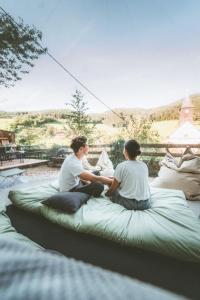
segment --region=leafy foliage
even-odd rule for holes
[[[38,114],[28,114],[26,115],[18,116],[15,118],[10,126],[10,129],[16,132],[20,132],[23,128],[31,127],[36,128],[46,124],[47,123],[55,122],[55,119],[49,116],[42,115]]]
[[[41,137],[43,137],[43,139],[46,135],[53,136],[54,136],[55,132],[54,128],[52,127],[46,128],[45,124],[53,122],[55,122],[55,119],[49,116],[38,114],[26,114],[19,116],[15,117],[13,121],[10,125],[10,130],[14,131],[17,135],[16,136],[17,143],[23,145],[31,145],[37,141],[38,139],[42,140]]]
[[[121,114],[121,116],[123,120],[120,125],[120,130],[119,137],[125,139],[125,140],[130,139],[135,139],[140,143],[158,142],[159,141],[159,137],[158,132],[154,129],[152,128],[153,122],[151,119],[133,116],[134,115],[127,115]]]
[[[15,25],[11,19],[6,15],[0,12],[0,86],[8,87],[13,86],[15,82],[21,79],[21,75],[28,73],[30,68],[34,66],[33,61],[39,58],[40,55],[46,52],[46,49],[41,49],[38,43],[42,38],[42,33],[33,26],[25,25],[22,19],[18,22],[19,26]]]
[[[18,133],[16,141],[18,142],[16,143],[20,145],[24,145],[31,146],[37,139],[37,135],[34,129],[27,127],[28,128],[24,128]]]
[[[124,157],[123,152],[125,140],[124,139],[120,139],[116,141],[111,145],[110,157],[113,163],[114,167],[115,169],[116,167],[116,166],[124,160]]]
[[[62,148],[63,146],[62,145],[54,144],[48,149],[47,154],[48,158],[51,158],[53,156],[57,156],[57,154],[58,150]]]
[[[146,143],[153,142],[155,143],[159,141],[159,136],[157,132],[153,128],[152,130],[153,121],[149,119],[140,118],[132,115],[125,115],[121,113],[121,116],[123,120],[120,125],[119,130],[120,131],[119,135],[119,139],[112,144],[110,153],[112,161],[115,167],[121,162],[125,159],[124,158],[123,152],[125,140],[131,139],[135,139],[136,140],[140,143]]]

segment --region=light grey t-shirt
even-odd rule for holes
[[[75,154],[71,154],[65,159],[61,167],[61,169],[59,175],[59,185],[60,191],[68,191],[78,185],[80,181],[79,175],[83,172],[85,171],[82,164],[82,161],[77,158]]]
[[[141,161],[138,161],[128,160],[118,164],[114,173],[114,176],[116,179],[120,184],[119,188],[118,190],[120,195],[126,198],[131,199],[141,200],[145,200],[150,198],[150,190],[148,180],[148,169],[146,165],[146,164]]]

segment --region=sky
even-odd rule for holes
[[[111,108],[122,107],[126,108],[133,107],[149,108],[168,104],[191,94],[200,93],[200,0],[105,0],[0,0],[0,6],[13,16],[17,22],[20,16],[25,23],[34,25],[43,32],[42,45],[48,48],[49,52],[98,97]],[[22,80],[18,82],[11,88],[0,88],[0,109],[9,111],[20,110],[62,109],[67,107],[65,103],[69,103],[76,89],[80,89],[84,95],[84,99],[88,102],[89,112],[102,112],[108,109],[92,97],[45,54],[38,59],[28,75],[24,75]]]

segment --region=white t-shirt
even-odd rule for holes
[[[129,160],[128,160],[119,164],[116,168],[115,173],[114,171],[114,176],[116,179],[120,184],[119,188],[118,190],[120,195],[126,198],[131,199],[141,200],[145,200],[150,198],[150,190],[148,180],[148,169],[146,165],[146,164],[141,161]]]
[[[68,191],[78,185],[80,181],[79,175],[85,171],[82,164],[82,161],[77,158],[75,154],[71,154],[65,159],[61,167],[61,169],[59,175],[59,185],[60,191]]]

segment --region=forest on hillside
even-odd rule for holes
[[[119,114],[131,114],[135,116],[141,116],[150,118],[153,121],[158,121],[179,120],[179,114],[183,100],[179,100],[169,105],[159,107],[152,109],[126,108],[128,109],[121,108],[117,108],[113,110]],[[60,110],[50,110],[27,112],[10,112],[0,111],[0,118],[7,118],[11,119],[17,117],[29,116],[31,122],[35,123],[53,122],[58,119],[62,120],[66,119],[70,111],[66,109]],[[101,119],[103,124],[109,125],[114,127],[120,122],[119,118],[110,111],[103,112],[105,113],[100,113],[90,114],[91,118],[96,121]],[[200,94],[198,95],[192,95],[191,98],[194,108],[193,115],[194,113],[194,120],[196,121],[200,119]]]

